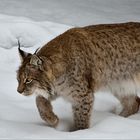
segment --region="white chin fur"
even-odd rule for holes
[[[22,95],[27,96],[33,95],[32,94],[28,94],[24,92],[23,91]]]
[[[42,96],[47,99],[49,98],[49,94],[44,90],[40,89],[35,89],[34,93],[36,96],[40,96],[38,95]]]

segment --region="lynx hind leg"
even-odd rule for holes
[[[57,125],[59,121],[58,117],[53,113],[53,109],[51,104],[50,101],[49,101],[43,97],[41,96],[37,96],[36,99],[36,104],[41,117],[47,124],[54,127],[57,126]]]
[[[132,95],[122,96],[115,95],[119,100],[122,106],[122,110],[119,115],[122,116],[127,117],[138,112],[139,108],[140,100],[138,96],[133,94]]]

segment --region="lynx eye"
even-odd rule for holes
[[[34,80],[30,79],[26,79],[25,83],[28,84],[32,82]]]

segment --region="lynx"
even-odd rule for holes
[[[67,100],[72,105],[75,129],[76,130],[90,128],[90,122],[91,114],[93,107],[94,99],[94,95],[97,91],[102,90],[108,90],[119,100],[123,107],[119,115],[126,117],[137,112],[139,109],[139,104],[140,100],[137,94],[140,88],[140,23],[132,22],[127,23],[109,24],[94,25],[85,27],[72,28],[68,30],[62,34],[58,36],[49,42],[40,49],[33,54],[25,52],[20,49],[20,43],[19,46],[19,52],[21,60],[21,65],[18,70],[17,74],[18,86],[17,91],[22,94],[26,96],[33,94],[36,94],[36,102],[41,118],[46,121],[49,125],[53,126],[57,126],[59,119],[56,114],[54,114],[51,102],[53,100],[60,96]]]

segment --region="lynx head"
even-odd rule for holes
[[[21,65],[18,70],[17,73],[18,86],[17,91],[22,94],[26,96],[30,95],[34,93],[41,94],[45,94],[41,96],[48,96],[54,93],[51,93],[54,91],[52,86],[53,76],[51,68],[51,63],[50,61],[40,57],[35,54],[27,53],[20,49],[20,47],[17,49],[19,50],[19,54],[21,59]]]

